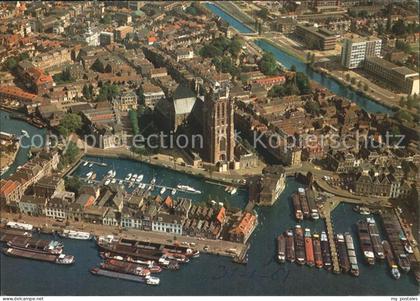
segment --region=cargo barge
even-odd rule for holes
[[[145,283],[149,285],[159,285],[160,281],[160,279],[156,277],[150,276],[144,277],[117,272],[107,270],[100,268],[93,268],[89,271],[94,275],[105,276],[105,277],[114,278],[132,281],[136,282]]]
[[[313,246],[314,254],[315,266],[318,268],[322,268],[323,266],[322,253],[321,249],[320,240],[319,234],[314,233],[313,236],[312,241],[313,239]]]
[[[395,258],[390,245],[388,242],[389,241],[383,240],[382,243],[384,251],[388,265],[389,266],[391,270],[391,274],[393,278],[397,280],[399,279],[401,275],[399,271],[398,267],[396,263]]]
[[[305,243],[303,230],[300,225],[296,225],[295,228],[295,251],[296,261],[297,263],[302,265],[305,264]]]
[[[292,196],[292,201],[294,209],[295,214],[295,218],[299,221],[303,220],[303,215],[300,201],[299,196],[297,193],[294,193]]]
[[[309,228],[305,228],[305,239],[304,237],[305,243],[306,262],[307,265],[311,267],[315,265],[314,256],[313,244],[311,234],[311,232]]]
[[[104,259],[113,259],[125,262],[128,262],[142,265],[147,266],[147,267],[152,273],[156,273],[161,272],[162,268],[172,270],[178,270],[179,268],[179,264],[175,261],[168,260],[164,258],[160,258],[158,261],[158,265],[152,260],[146,260],[146,261],[141,258],[128,256],[123,256],[115,253],[109,252],[100,252],[100,257]]]
[[[368,230],[368,225],[366,221],[361,220],[357,222],[357,226],[358,234],[360,245],[361,250],[366,262],[370,265],[374,265],[375,261],[375,258],[371,239]]]
[[[319,215],[318,208],[315,202],[315,196],[313,191],[309,189],[307,189],[305,190],[306,194],[306,197],[308,204],[311,218],[315,220],[319,219]]]
[[[322,230],[320,239],[321,241],[321,248],[322,256],[324,267],[325,269],[330,270],[332,269],[332,263],[330,249],[329,245],[328,238],[325,231],[323,231]]]
[[[277,256],[278,260],[280,263],[284,263],[286,259],[286,239],[283,233],[277,237]]]
[[[350,264],[350,273],[354,276],[358,277],[360,274],[360,272],[358,264],[352,236],[351,237],[350,233],[346,233],[344,234],[345,238],[345,241]]]
[[[310,214],[309,205],[308,205],[306,196],[305,191],[303,188],[298,188],[298,192],[300,203],[302,210],[304,219],[305,218],[309,218],[310,216]]]
[[[292,230],[288,230],[286,233],[286,257],[287,261],[292,262],[296,261],[295,260],[295,244],[294,240],[293,231]]]
[[[22,236],[17,236],[7,242],[7,246],[17,249],[29,250],[33,252],[51,254],[57,255],[62,253],[63,249],[63,245],[61,242],[48,240],[38,239]]]
[[[411,267],[410,262],[405,251],[404,244],[401,238],[402,229],[397,217],[393,214],[388,213],[383,215],[382,218],[385,231],[387,235],[388,241],[392,249],[396,259],[397,263],[401,269],[401,270],[405,272],[409,272]]]
[[[24,237],[28,238],[32,237],[32,233],[24,230],[10,229],[3,228],[1,229],[0,230],[0,242],[6,243],[11,240],[12,240],[16,237]]]
[[[3,249],[3,253],[8,256],[23,258],[48,262],[59,264],[68,265],[74,263],[74,256],[70,255],[61,254],[57,255],[44,253],[34,252],[28,250],[18,249],[9,247]]]
[[[378,229],[375,222],[374,218],[373,217],[371,218],[367,218],[367,220],[369,232],[373,246],[374,254],[377,259],[381,259],[381,260],[385,258],[383,245],[380,237]]]
[[[344,236],[341,234],[336,234],[336,244],[340,267],[343,273],[348,273],[350,269],[350,264],[347,251],[346,245],[344,240]]]
[[[149,275],[152,273],[148,269],[135,264],[116,260],[110,259],[112,260],[106,260],[105,262],[101,263],[100,267],[103,269],[130,274],[131,274],[144,277]]]

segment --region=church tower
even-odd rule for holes
[[[229,163],[234,162],[235,133],[234,130],[234,111],[233,102],[229,97],[229,87],[220,87],[218,83],[205,94],[204,107],[203,132],[204,144],[204,156],[205,160],[213,164],[220,163]]]

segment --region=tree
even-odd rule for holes
[[[356,84],[356,78],[351,78],[351,81],[350,81],[352,85]]]
[[[405,97],[403,96],[401,96],[399,103],[400,106],[403,107],[405,106]]]
[[[366,82],[364,86],[364,91],[368,92],[367,91],[369,90],[369,86]]]
[[[385,31],[384,28],[383,24],[382,23],[378,23],[377,29],[378,35],[383,35]]]
[[[237,57],[239,54],[242,48],[242,42],[237,38],[233,38],[229,46],[228,47],[228,51],[230,52],[232,56]]]
[[[82,124],[82,122],[81,118],[78,114],[70,113],[65,115],[63,119],[61,121],[58,127],[58,130],[60,134],[66,137],[71,133],[81,128]]]
[[[295,72],[296,72],[296,66],[295,65],[291,65],[290,70],[290,71]]]
[[[395,115],[395,117],[398,121],[403,122],[405,122],[406,121],[411,123],[413,120],[413,116],[409,113],[408,112],[403,110],[399,110]]]
[[[82,91],[83,95],[86,99],[90,99],[92,98],[93,86],[91,85],[88,86],[86,83],[83,87]]]
[[[130,110],[129,113],[129,117],[132,127],[134,135],[138,135],[139,133],[139,129],[138,116],[137,111],[133,110]]]
[[[261,19],[266,19],[269,13],[268,9],[265,7],[264,7],[261,9],[256,13],[258,17],[263,18]]]
[[[114,84],[105,83],[100,89],[99,94],[96,100],[99,101],[107,101],[105,100],[111,101],[115,96],[119,94],[120,90],[119,86]]]
[[[362,88],[362,83],[359,79],[357,86],[359,89]]]
[[[108,25],[112,23],[112,16],[108,14],[104,16],[101,20],[102,23]]]
[[[407,29],[403,20],[401,19],[399,19],[393,24],[391,29],[392,33],[398,36],[402,36],[406,34],[407,33]]]
[[[311,93],[311,89],[310,82],[307,76],[302,72],[297,72],[296,75],[296,85],[301,95],[309,94]]]
[[[63,180],[65,180],[64,182],[66,191],[70,191],[75,193],[77,195],[82,185],[82,183],[79,178],[80,177],[68,177]]]
[[[80,151],[77,146],[73,141],[70,141],[67,145],[60,159],[59,165],[58,168],[61,169],[65,168],[65,167],[74,162],[78,156],[80,152]]]
[[[349,82],[351,78],[350,74],[348,73],[346,73],[346,81],[348,81]]]
[[[305,102],[305,108],[307,112],[313,115],[319,115],[320,111],[320,106],[318,102],[312,100]]]
[[[262,57],[259,63],[259,66],[262,73],[266,75],[277,75],[278,73],[277,62],[273,54],[269,52],[265,52]]]
[[[198,11],[196,7],[190,6],[188,7],[187,7],[186,11],[187,13],[195,16],[196,15],[198,15]]]
[[[13,58],[8,58],[5,63],[6,69],[9,71],[13,71],[16,67],[18,63],[18,62],[15,58],[11,57]]]

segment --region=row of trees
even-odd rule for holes
[[[205,45],[200,49],[199,54],[204,57],[212,58],[225,56],[225,54],[229,54],[234,57],[238,57],[242,47],[242,43],[239,38],[235,37],[231,40],[225,37],[220,37]]]
[[[351,83],[351,85],[354,85],[358,87],[356,88],[362,89],[367,92],[369,89],[369,85],[367,83],[363,84],[364,83],[360,80],[356,80],[358,79],[355,77],[351,77],[351,76],[348,72],[345,76],[346,81]]]
[[[289,76],[286,81],[284,85],[276,85],[271,88],[268,94],[271,97],[279,97],[295,95],[305,95],[311,93],[311,87],[310,82],[308,78],[304,73],[300,72],[296,72],[294,76]]]
[[[129,118],[132,126],[133,132],[134,135],[138,135],[140,133],[139,126],[138,118],[138,114],[136,110],[130,110],[129,113]]]
[[[420,97],[416,94],[412,95],[410,95],[406,97],[401,97],[400,100],[399,104],[401,107],[405,107],[410,110],[413,108],[420,109]]]

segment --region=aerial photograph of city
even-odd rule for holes
[[[419,213],[420,197],[420,91],[419,82],[420,37],[419,0],[282,0],[278,1],[0,1],[0,290],[2,300],[88,299],[181,296],[237,296],[314,299],[345,296],[352,299],[418,300],[420,289]]]

